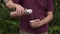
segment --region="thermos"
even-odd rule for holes
[[[25,12],[23,12],[27,15],[32,14],[32,9],[25,9]]]
[[[32,14],[32,9],[25,9],[24,11],[24,15],[27,15]],[[14,11],[10,13],[10,16],[15,16],[13,15],[17,16],[17,11]]]

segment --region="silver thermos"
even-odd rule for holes
[[[32,14],[32,9],[25,9],[25,12],[23,12],[27,15]]]
[[[32,9],[25,9],[24,11],[24,15],[27,15],[32,14]],[[15,11],[11,12],[10,11],[10,16],[17,16],[17,12]]]

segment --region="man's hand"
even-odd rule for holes
[[[42,21],[41,23],[39,19],[35,19],[37,20],[32,20],[30,21],[30,25],[32,28],[36,28],[42,26],[43,25]]]
[[[10,16],[13,17],[21,16],[24,15],[24,8],[22,6],[18,5],[16,5],[16,11],[10,12]]]
[[[48,11],[47,14],[47,15],[44,19],[40,20],[37,20],[37,18],[34,22],[34,20],[29,22],[31,23],[30,24],[32,28],[35,28],[43,26],[45,24],[49,23],[53,18],[53,12],[52,11]]]
[[[22,16],[23,13],[24,15],[24,8],[19,4],[14,3],[12,0],[10,0],[6,3],[6,7],[9,8],[16,8],[17,14],[18,16]]]
[[[11,12],[10,11],[10,16],[13,17],[17,17],[17,12],[15,11]]]
[[[16,5],[16,7],[17,15],[20,16],[24,15],[24,8],[20,5]]]

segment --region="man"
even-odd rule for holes
[[[52,0],[9,0],[6,4],[7,7],[10,8],[16,8],[16,13],[19,17],[20,15],[20,34],[49,34],[47,33],[48,31],[48,24],[53,18],[53,7]],[[30,15],[24,15],[24,9],[27,8],[34,10],[32,11],[34,12]],[[34,22],[30,22],[31,20],[36,21]],[[14,16],[15,16],[15,15],[14,14]]]

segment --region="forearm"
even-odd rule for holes
[[[16,8],[17,5],[20,5],[18,4],[16,4],[12,2],[14,1],[10,0],[6,3],[6,7],[9,8]]]
[[[49,23],[53,18],[53,12],[51,11],[49,12],[48,10],[47,16],[42,20],[40,21],[44,24]]]

